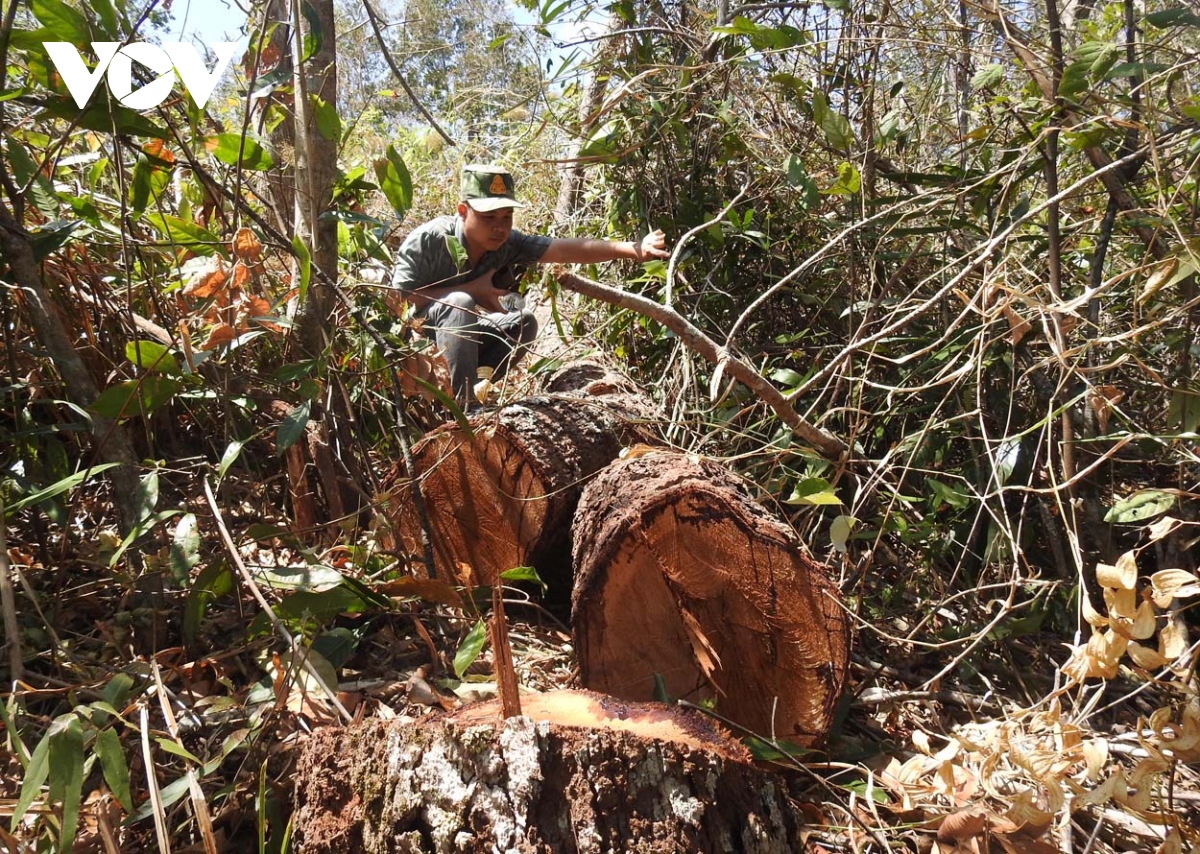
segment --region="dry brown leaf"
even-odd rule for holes
[[[214,256],[214,266],[196,273],[192,277],[184,287],[182,292],[187,296],[197,298],[206,298],[223,290],[228,277],[219,256]]]
[[[175,159],[174,154],[167,148],[164,141],[156,139],[146,143],[142,147],[143,152],[168,164],[175,164]]]
[[[242,226],[235,234],[231,242],[231,252],[236,259],[253,264],[260,260],[262,253],[262,245],[251,229]]]
[[[937,830],[937,840],[941,843],[951,843],[966,840],[983,834],[988,829],[988,815],[983,807],[974,807],[944,816]]]
[[[1022,834],[1015,835],[1002,833],[997,833],[994,837],[1004,849],[1007,854],[1058,854],[1061,850],[1059,846],[1045,841]]]
[[[707,679],[713,683],[713,687],[720,693],[725,693],[713,680],[714,673],[721,668],[720,658],[701,628],[698,619],[685,608],[680,607],[679,612],[690,640],[694,657]]]
[[[1125,393],[1113,385],[1099,385],[1088,389],[1088,400],[1095,414],[1101,433],[1107,433],[1111,415],[1116,405],[1124,399]]]
[[[1132,628],[1132,638],[1138,640],[1145,640],[1152,636],[1157,626],[1157,619],[1153,604],[1149,599],[1143,597],[1143,601],[1139,604]]]
[[[1179,265],[1179,260],[1176,256],[1164,260],[1146,280],[1137,299],[1138,305],[1143,304],[1150,299],[1172,279]]]
[[[1161,608],[1168,608],[1173,600],[1177,598],[1186,598],[1200,594],[1200,580],[1194,574],[1181,569],[1166,569],[1157,571],[1151,575],[1151,595],[1155,605]]]
[[[238,290],[245,290],[250,278],[250,272],[247,266],[243,262],[239,261],[234,264],[232,275],[232,288]]]
[[[1168,833],[1161,845],[1156,849],[1155,854],[1183,854],[1183,841],[1177,829],[1172,828]]]
[[[449,368],[445,358],[440,354],[432,356],[422,352],[410,354],[396,364],[397,375],[402,392],[409,396],[420,396],[432,401],[436,397],[426,388],[417,382],[417,378],[440,389],[447,394],[452,396]]]
[[[222,323],[214,327],[201,349],[207,351],[213,350],[217,347],[235,340],[237,336],[236,330],[228,324]]]
[[[1096,568],[1096,574],[1097,580],[1101,586],[1116,589],[1131,590],[1135,587],[1138,573],[1136,559],[1132,551],[1122,554],[1117,560],[1116,565],[1098,564]]]
[[[411,577],[404,577],[375,586],[376,591],[389,597],[417,597],[425,600],[458,608],[463,607],[463,602],[457,590],[450,584],[441,580]]]
[[[1081,744],[1081,751],[1085,762],[1087,779],[1094,784],[1100,779],[1100,774],[1107,763],[1109,756],[1108,741],[1103,738],[1094,738]]]
[[[1173,620],[1169,620],[1159,631],[1159,651],[1166,661],[1172,662],[1184,653],[1188,647],[1188,638],[1186,634]]]
[[[1163,516],[1147,526],[1150,538],[1150,542],[1155,542],[1162,539],[1184,523],[1178,519],[1170,516]]]
[[[1131,640],[1127,647],[1126,652],[1134,664],[1145,669],[1153,669],[1161,667],[1167,662],[1160,652]]]
[[[1010,342],[1014,347],[1020,344],[1024,337],[1029,333],[1032,328],[1030,322],[1021,317],[1011,306],[1008,302],[1003,307],[1002,311],[1008,321],[1010,328],[1008,338]]]

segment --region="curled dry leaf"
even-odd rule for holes
[[[225,323],[221,323],[214,327],[201,349],[208,351],[213,350],[217,347],[233,341],[237,336],[236,330],[230,325]]]
[[[196,272],[184,287],[183,293],[187,296],[199,299],[209,297],[225,289],[228,275],[219,256],[214,256],[213,265],[209,267]]]
[[[1083,743],[1080,748],[1085,763],[1088,782],[1095,783],[1099,781],[1101,772],[1107,763],[1109,756],[1108,741],[1103,738],[1095,738]]]
[[[175,155],[166,147],[166,143],[162,140],[155,139],[148,142],[142,146],[142,151],[148,155],[158,159],[168,164],[175,164]]]
[[[1088,391],[1088,399],[1096,418],[1101,433],[1107,433],[1110,419],[1115,406],[1124,399],[1125,393],[1113,385],[1101,385],[1092,387]]]
[[[1159,631],[1159,652],[1169,662],[1174,661],[1185,653],[1188,647],[1188,638],[1185,631],[1173,620],[1169,620]]]
[[[937,829],[937,838],[940,843],[951,843],[966,840],[981,835],[988,829],[989,823],[988,816],[985,809],[981,807],[974,807],[944,816]]]
[[[1167,662],[1160,652],[1133,641],[1127,645],[1126,653],[1136,666],[1146,669],[1157,669]]]
[[[239,261],[233,266],[232,283],[232,288],[239,290],[246,290],[250,279],[250,272],[247,266],[243,262]]]
[[[1161,608],[1167,609],[1175,598],[1186,598],[1200,594],[1200,580],[1194,574],[1181,569],[1166,569],[1157,571],[1151,575],[1151,594],[1154,604]]]
[[[1119,557],[1115,565],[1098,564],[1096,568],[1096,575],[1098,583],[1103,587],[1126,590],[1132,590],[1135,586],[1138,574],[1136,560],[1133,552],[1127,552]]]
[[[398,362],[395,367],[402,392],[409,396],[421,396],[432,401],[435,397],[428,388],[417,382],[418,378],[450,395],[451,384],[448,365],[444,357],[440,354],[432,356],[425,353],[413,353]]]
[[[254,233],[247,227],[240,227],[231,241],[231,252],[236,259],[252,264],[256,263],[261,259],[263,246]]]
[[[1006,302],[1002,309],[1003,313],[1009,324],[1010,329],[1008,337],[1010,342],[1014,347],[1020,344],[1023,339],[1031,331],[1031,326],[1030,322],[1022,317],[1011,307],[1010,303]]]
[[[1184,524],[1181,520],[1170,516],[1163,516],[1147,526],[1148,531],[1150,538],[1150,542],[1155,542],[1162,539],[1176,529]]]

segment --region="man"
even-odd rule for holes
[[[505,308],[500,299],[511,292],[496,278],[511,280],[512,272],[535,263],[594,263],[620,259],[644,261],[669,257],[662,230],[653,231],[638,242],[577,238],[554,238],[524,234],[513,228],[513,209],[524,206],[516,200],[514,179],[506,169],[492,165],[470,165],[463,167],[457,215],[440,217],[413,229],[400,248],[391,282],[414,307],[449,364],[455,397],[465,408],[473,403],[472,390],[480,364],[493,367],[493,379],[499,379],[521,354],[516,348],[534,341],[538,325],[531,311]]]

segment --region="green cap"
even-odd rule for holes
[[[461,198],[473,209],[480,212],[487,212],[501,209],[523,207],[515,198],[515,183],[509,171],[497,165],[465,165],[462,170],[461,183]]]

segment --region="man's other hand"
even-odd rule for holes
[[[637,247],[637,260],[643,262],[652,259],[667,259],[671,254],[666,248],[666,239],[663,231],[659,229],[646,235]]]

